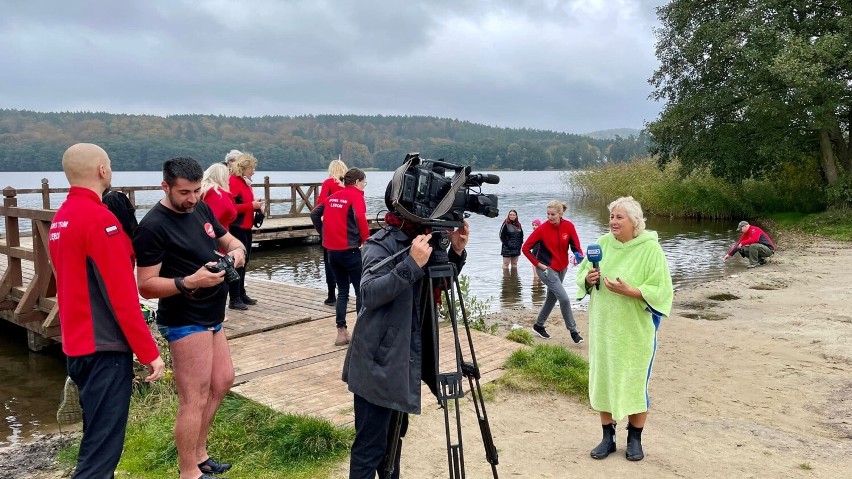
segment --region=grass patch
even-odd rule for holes
[[[552,391],[574,396],[587,400],[588,396],[588,362],[580,356],[560,346],[539,345],[531,349],[518,350],[509,357],[506,363],[507,372],[499,381],[510,388],[523,391]]]
[[[506,335],[506,339],[521,344],[532,346],[535,344],[535,340],[529,331],[520,328],[518,329],[513,329]]]
[[[844,208],[829,210],[824,212],[808,214],[804,213],[778,213],[768,215],[769,219],[773,220],[779,228],[797,231],[822,236],[841,241],[852,241],[852,210]]]
[[[211,456],[234,464],[233,469],[226,474],[230,479],[313,478],[327,476],[347,454],[354,435],[353,429],[337,427],[324,419],[279,413],[267,407],[238,396],[230,395],[225,398],[211,429],[209,441]],[[173,437],[173,429],[177,406],[177,398],[171,383],[163,382],[139,388],[133,395],[124,451],[118,470],[132,477],[149,478],[177,477],[177,455]],[[73,465],[79,444],[60,453],[62,460]]]
[[[646,213],[665,216],[721,219],[752,218],[774,212],[787,211],[817,212],[825,209],[827,198],[815,165],[806,163],[801,166],[780,164],[771,178],[759,181],[747,180],[740,183],[733,183],[714,177],[707,170],[697,170],[688,174],[684,173],[677,162],[670,163],[661,171],[653,158],[641,158],[628,163],[613,163],[562,177],[575,193],[602,198],[609,201],[621,196],[633,196],[641,203]]]

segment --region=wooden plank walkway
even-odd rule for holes
[[[334,321],[334,307],[323,304],[327,292],[273,281],[247,277],[247,291],[260,302],[246,311],[226,310],[225,332],[228,336],[236,374],[235,386],[232,391],[282,412],[321,416],[337,424],[347,424],[353,421],[352,396],[340,378],[346,347],[333,346],[336,333]],[[522,346],[499,337],[471,331],[484,384],[499,377],[503,371],[502,366],[509,355]],[[450,370],[452,360],[452,330],[442,325],[439,336],[443,371]],[[34,271],[32,261],[22,261],[23,287],[16,288],[9,296],[14,300],[19,300]],[[354,297],[350,301],[347,319],[351,327],[355,324]],[[465,359],[470,360],[467,343],[462,331],[462,348]],[[423,389],[423,404],[434,400],[425,385]],[[6,271],[6,256],[0,253],[0,275]],[[2,310],[0,318],[11,321],[11,310]],[[22,239],[22,246],[32,248],[31,239]],[[142,302],[153,305],[151,301],[140,298]],[[52,298],[42,300],[52,305]]]

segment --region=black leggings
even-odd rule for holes
[[[242,301],[242,297],[246,296],[245,283],[246,268],[251,254],[252,234],[252,229],[244,229],[231,224],[229,231],[232,235],[242,242],[246,249],[246,254],[245,263],[243,267],[236,269],[240,276],[240,281],[229,284],[230,302]]]

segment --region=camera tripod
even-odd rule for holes
[[[421,313],[420,322],[423,341],[423,377],[436,397],[444,413],[446,444],[450,479],[465,479],[465,474],[462,429],[459,400],[464,397],[463,378],[467,377],[485,450],[486,461],[491,465],[493,478],[497,479],[498,454],[492,436],[480,385],[480,371],[477,363],[467,315],[462,298],[458,274],[455,265],[449,262],[447,251],[449,241],[444,232],[433,231],[433,250],[427,265],[421,293]],[[435,291],[440,291],[448,310],[449,320],[453,333],[454,369],[443,373],[440,368],[438,309]],[[386,456],[385,478],[390,479],[393,475],[404,413],[396,412],[391,417],[391,435]],[[456,307],[457,300],[461,310],[462,322],[470,353],[470,361],[465,361],[461,345]],[[451,415],[448,407],[452,400],[455,414]],[[431,350],[427,349],[431,341]]]

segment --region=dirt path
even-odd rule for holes
[[[503,390],[486,406],[500,457],[499,477],[549,478],[672,477],[764,478],[775,477],[852,477],[852,285],[852,247],[809,238],[781,237],[782,248],[768,266],[747,270],[731,266],[731,277],[676,293],[674,314],[660,327],[658,356],[651,385],[651,413],[642,437],[647,459],[638,463],[627,462],[623,455],[626,439],[625,422],[620,423],[617,436],[619,452],[602,461],[592,460],[587,452],[599,442],[601,433],[597,413],[579,400],[553,395],[522,394]],[[410,478],[448,477],[442,413],[424,401],[424,414],[413,421],[404,445],[402,476]],[[467,477],[491,478],[471,404],[463,409]],[[574,346],[555,315],[550,318],[551,343],[561,344],[585,354],[587,345]],[[537,310],[514,310],[499,314],[498,321],[531,326]],[[586,313],[576,312],[581,332],[589,331]],[[346,477],[344,464],[333,477]]]

